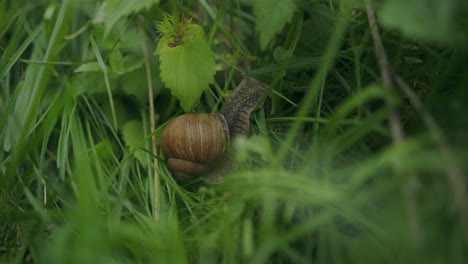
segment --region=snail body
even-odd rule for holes
[[[243,80],[221,108],[219,113],[203,114],[186,114],[173,119],[165,128],[161,137],[161,148],[167,160],[167,164],[173,175],[180,180],[186,180],[196,176],[201,176],[210,183],[218,183],[223,182],[225,178],[236,169],[238,165],[235,160],[235,150],[232,144],[237,136],[248,136],[250,123],[250,115],[266,92],[265,86],[259,81],[248,77]]]

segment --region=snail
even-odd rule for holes
[[[168,166],[174,177],[181,180],[186,180],[200,175],[209,183],[220,183],[238,167],[235,158],[235,150],[232,144],[236,137],[249,135],[250,115],[266,92],[266,88],[261,82],[247,76],[239,85],[217,113],[194,113],[181,115],[172,120],[164,129],[161,136],[160,144],[167,161]]]

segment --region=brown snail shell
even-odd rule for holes
[[[209,171],[210,165],[224,156],[229,142],[229,133],[226,121],[222,115],[218,113],[210,114],[188,114],[182,115],[172,120],[165,128],[161,137],[161,147],[166,157],[168,166],[175,177],[181,180],[187,180],[194,176],[201,175]]]
[[[168,167],[177,179],[186,180],[196,176],[201,176],[210,183],[220,183],[238,167],[235,157],[236,150],[230,143],[238,136],[247,136],[249,132],[250,120],[250,115],[266,92],[265,86],[259,81],[246,76],[237,88],[220,109],[219,113],[207,114],[186,114],[173,119],[165,128],[161,137],[161,148],[167,160]]]

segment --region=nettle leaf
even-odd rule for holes
[[[104,14],[105,32],[108,33],[114,24],[121,18],[129,15],[133,13],[136,13],[144,9],[149,9],[153,5],[159,3],[159,0],[130,0],[132,1],[126,0],[107,0],[105,4],[103,12]]]
[[[410,1],[402,0],[388,0],[382,5],[380,15],[383,25],[388,27],[397,29],[407,36],[423,40],[436,41],[443,43],[447,43],[451,41],[454,34],[453,25],[456,9],[456,1],[452,0],[441,1],[439,0],[414,0]]]
[[[144,139],[143,127],[140,121],[133,120],[126,123],[122,128],[122,133],[125,144],[129,147],[131,151],[134,151],[134,155],[142,166],[147,166],[147,161],[146,152],[141,149],[141,144]]]
[[[282,31],[286,23],[290,23],[297,8],[296,0],[252,0],[253,9],[256,19],[256,29],[260,34],[260,46],[263,51],[269,42],[273,39],[275,34]]]
[[[188,21],[183,21],[180,26],[180,32],[176,33],[168,17],[158,25],[158,29],[163,35],[158,44],[155,53],[160,56],[160,71],[161,78],[165,85],[170,89],[172,94],[178,98],[181,106],[185,112],[189,112],[198,101],[203,91],[207,89],[210,84],[214,82],[215,66],[214,55],[210,47],[205,38],[205,35],[201,27]]]

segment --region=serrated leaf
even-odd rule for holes
[[[291,22],[295,11],[297,10],[296,0],[252,0],[253,9],[256,19],[256,29],[260,34],[260,46],[263,51],[271,40],[272,40],[275,34],[283,30],[285,24]]]
[[[121,18],[140,11],[144,9],[149,9],[153,5],[159,3],[159,0],[131,0],[133,1],[125,0],[108,0],[104,8],[104,21],[106,29],[105,32],[107,34],[115,23]]]
[[[78,73],[79,72],[100,72],[101,70],[101,69],[98,62],[89,62],[91,63],[86,63],[81,65],[77,68],[76,68],[74,72]]]
[[[178,35],[171,29],[172,25],[163,21],[159,26],[159,31],[165,33],[159,42],[155,53],[160,56],[160,71],[161,79],[170,90],[172,94],[178,98],[181,106],[185,112],[189,112],[199,99],[203,91],[209,87],[209,84],[214,82],[215,66],[214,55],[210,47],[205,38],[203,30],[200,26],[188,22],[181,24],[180,31]],[[165,21],[170,20],[167,17]]]
[[[456,6],[454,0],[448,0],[444,1],[436,0],[413,0],[409,1],[403,0],[387,0],[382,6],[380,14],[381,20],[384,26],[397,29],[409,37],[423,40],[436,41],[443,43],[447,43],[451,41],[454,32],[453,27],[453,19],[455,16]]]
[[[143,128],[141,122],[136,120],[133,120],[126,123],[122,128],[122,133],[125,143],[130,149],[132,151],[134,151],[134,155],[143,167],[147,166],[147,161],[146,152],[140,149],[141,148],[140,144],[141,144],[144,138]]]

